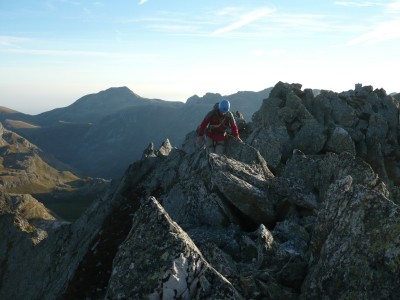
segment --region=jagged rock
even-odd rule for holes
[[[179,183],[172,187],[167,196],[163,200],[163,206],[173,219],[181,225],[185,230],[192,227],[205,225],[218,226],[226,224],[230,218],[231,222],[234,217],[229,215],[229,210],[217,194],[213,193],[210,194],[207,188],[202,181],[196,180],[187,180]]]
[[[339,124],[344,127],[353,128],[357,120],[355,110],[348,104],[348,102],[340,98],[335,94],[330,96],[332,97],[329,100],[329,104],[331,107],[331,117],[333,121],[335,124]],[[322,98],[325,95],[321,93],[318,97]]]
[[[266,191],[266,181],[262,174],[256,172],[246,164],[238,162],[226,157],[214,154],[210,154],[209,158],[212,170],[211,177],[211,181],[226,198],[231,203],[243,213],[255,222],[259,224],[266,224],[274,221],[276,212],[274,207],[275,205],[268,197]]]
[[[365,159],[387,184],[399,182],[400,166],[399,139],[397,134],[399,126],[399,101],[391,96],[387,96],[384,90],[373,90],[371,86],[362,87],[357,91],[350,91],[337,94],[331,91],[323,91],[315,97],[309,90],[301,91],[301,85],[279,82],[272,90],[268,99],[264,100],[261,109],[253,115],[254,129],[247,140],[252,145],[259,149],[269,165],[279,171],[281,167],[291,156],[292,150],[297,148],[307,154],[316,154],[328,152],[340,153],[346,151]]]
[[[199,150],[199,148],[196,144],[197,139],[198,137],[198,133],[195,131],[191,131],[193,132],[190,132],[186,135],[181,148],[182,150],[189,154],[192,154]]]
[[[311,244],[312,256],[310,270],[302,287],[302,299],[330,297],[337,299],[347,299],[351,298],[366,299],[397,299],[400,295],[400,281],[398,276],[400,269],[399,256],[400,252],[399,229],[399,207],[380,193],[367,187],[354,183],[351,176],[347,175],[333,183],[327,193],[325,205],[319,212]]]
[[[160,299],[242,299],[230,282],[210,266],[186,233],[171,219],[155,198],[149,198],[135,214],[131,230],[127,238],[120,247],[113,264],[113,269],[108,288],[106,299],[139,299],[143,298]]]
[[[290,218],[290,216],[303,217],[314,213],[318,208],[317,198],[312,188],[306,185],[302,178],[291,178],[277,177],[268,181],[268,186],[267,190],[268,196],[276,206],[276,219]]]
[[[338,155],[331,153],[328,155],[306,156],[298,155],[294,155],[291,160],[287,163],[284,176],[289,178],[293,177],[301,179],[311,190],[318,191],[318,196],[323,197],[332,182],[346,175],[351,175],[355,183],[361,184],[366,186],[373,187],[386,186],[369,165],[359,158],[357,158],[348,153],[344,152],[342,154]]]
[[[5,230],[1,235],[4,239],[7,236],[6,231],[11,229],[6,226],[13,226],[15,227],[14,231],[25,233],[25,236],[31,240],[35,246],[48,236],[46,229],[47,221],[52,221],[56,220],[54,216],[43,204],[39,202],[30,195],[26,194],[25,195],[11,194],[0,192],[0,215],[8,216],[9,222],[2,225],[2,229]]]
[[[289,157],[290,149],[290,137],[287,131],[285,126],[272,126],[274,127],[263,128],[253,131],[252,135],[246,140],[249,143],[259,150],[261,154],[272,168],[277,169],[280,165],[283,157]]]
[[[111,232],[106,237],[101,234],[115,223],[123,223],[125,219],[124,213],[129,214],[129,210],[125,206],[119,211],[121,205],[118,197],[112,201],[105,201],[110,199],[110,190],[104,194],[104,198],[99,200],[78,220],[73,224],[64,221],[54,220],[48,216],[48,211],[40,203],[28,196],[3,194],[5,201],[0,201],[0,205],[7,204],[0,211],[0,236],[0,263],[1,267],[0,280],[0,299],[60,299],[67,293],[66,299],[78,299],[88,294],[87,290],[82,290],[77,282],[82,281],[83,274],[82,267],[91,275],[82,284],[89,290],[91,295],[104,295],[101,278],[105,267],[107,267],[107,254],[112,255],[104,250],[104,245],[121,242],[118,238],[118,232]],[[95,268],[91,269],[90,263],[94,263]],[[15,226],[15,221],[23,226]],[[96,287],[90,283],[91,279],[95,283]],[[78,294],[75,289],[81,290]],[[96,257],[96,251],[100,256]]]
[[[273,270],[272,274],[276,281],[283,286],[289,287],[297,291],[299,291],[308,270],[309,253],[308,252],[308,245],[310,238],[306,230],[296,222],[287,221],[280,223],[278,223],[271,235],[275,238],[276,250],[272,255],[272,258],[269,258],[271,262],[268,268]]]
[[[276,169],[282,160],[287,160],[294,149],[299,149],[309,154],[314,154],[318,153],[322,150],[327,139],[323,125],[319,123],[309,111],[305,105],[306,98],[309,102],[309,93],[305,93],[300,90],[301,85],[295,84],[290,85],[280,82],[274,88],[271,92],[269,98],[264,100],[261,108],[254,116],[253,121],[256,129],[249,139],[249,142],[256,147],[259,147],[266,160]]]
[[[299,149],[307,153],[318,153],[322,151],[327,139],[326,135],[324,132],[324,127],[313,119],[304,122],[292,141],[293,149]]]
[[[293,250],[296,249],[302,249],[294,243],[291,244],[283,235],[279,238],[282,244],[275,239],[273,233],[268,230],[264,225],[260,225],[256,230],[248,233],[242,231],[238,228],[231,226],[223,230],[214,228],[199,228],[188,231],[193,240],[210,263],[236,287],[237,291],[247,299],[278,299],[284,295],[288,299],[296,299],[297,292],[285,284],[284,281],[290,285],[293,282],[301,283],[305,272],[307,257],[301,250]],[[275,279],[287,272],[292,274],[280,283]],[[282,226],[281,232],[285,232],[286,236],[289,236],[285,228],[293,228]],[[299,265],[299,258],[304,255],[304,261]]]
[[[258,172],[260,172],[267,179],[275,176],[273,174],[270,170],[265,160],[259,151],[255,148],[245,143],[240,142],[235,139],[230,139],[227,144],[226,151],[226,156],[241,162],[248,164]]]
[[[156,151],[154,149],[154,143],[150,143],[146,149],[144,151],[142,157],[142,159],[149,157],[156,157],[157,155]]]
[[[162,144],[159,150],[159,154],[164,156],[168,156],[170,152],[171,152],[173,147],[172,146],[172,145],[169,140],[170,139],[166,139]]]
[[[28,194],[20,194],[22,195],[14,194],[9,194],[0,192],[0,214],[12,214],[17,217],[21,217],[27,220],[41,219],[44,220],[55,220],[55,218],[47,208],[41,203]]]
[[[155,150],[155,148],[154,143],[150,143],[146,149],[144,151],[142,155],[142,159],[144,159],[150,157],[164,156],[168,156],[171,151],[172,151],[173,147],[168,138],[162,144],[158,150]]]
[[[334,152],[339,154],[343,152],[348,152],[353,155],[356,155],[355,145],[350,135],[344,128],[340,127],[336,127],[333,131],[329,137],[325,146],[325,150],[330,152]]]
[[[56,245],[53,239],[53,234],[57,232],[64,237],[66,232],[66,223],[58,221],[42,204],[29,195],[0,193],[0,264],[1,268],[0,277],[0,299],[20,299],[51,298],[51,291],[46,291],[46,286],[56,286],[58,278],[53,276],[55,272],[54,267],[59,267],[58,262],[59,257],[65,254],[63,248],[66,246],[61,244],[63,238],[59,239],[60,244]],[[63,269],[64,272],[68,269]]]

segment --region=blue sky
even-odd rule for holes
[[[358,82],[391,92],[400,92],[400,87],[397,73],[400,68],[400,1],[283,1],[135,0],[99,0],[95,1],[67,0],[0,0],[0,105],[31,114],[69,105],[82,96],[117,86],[126,86],[142,97],[184,101],[194,94],[201,96],[210,91],[226,95],[241,91],[258,91],[274,85],[279,81],[300,83],[305,88],[329,89],[338,92],[354,89],[354,84]]]

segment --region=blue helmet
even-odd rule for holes
[[[227,100],[222,100],[219,104],[219,111],[222,113],[227,113],[229,111],[230,107],[230,102]]]

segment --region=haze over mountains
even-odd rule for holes
[[[56,109],[36,115],[30,115],[17,112],[7,108],[0,109],[0,122],[3,122],[5,127],[18,133],[42,149],[67,165],[74,171],[83,176],[114,178],[121,177],[128,164],[140,157],[143,149],[151,142],[159,144],[167,137],[176,145],[180,145],[188,131],[195,129],[212,106],[223,97],[219,94],[208,93],[202,97],[194,96],[190,97],[186,103],[143,98],[137,95],[126,87],[118,87],[105,90],[95,94],[86,95],[67,107]],[[256,92],[240,92],[224,97],[231,102],[232,110],[241,112],[245,119],[249,121],[252,115],[260,106],[263,99],[267,97],[271,88]]]

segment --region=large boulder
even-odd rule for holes
[[[323,150],[327,137],[324,126],[312,114],[307,107],[306,104],[310,97],[309,93],[301,91],[301,85],[297,84],[287,84],[280,81],[273,89],[270,94],[269,98],[264,100],[260,110],[253,117],[253,121],[255,129],[246,141],[253,146],[259,148],[264,157],[273,168],[277,169],[289,158],[294,149],[299,149],[307,154],[316,154]]]
[[[374,90],[371,86],[358,87],[356,91],[337,93],[330,91],[321,91],[316,97],[309,89],[301,91],[301,85],[278,82],[272,90],[268,98],[264,100],[260,110],[253,115],[253,131],[245,141],[257,148],[272,168],[278,172],[291,156],[295,148],[309,155],[331,152],[338,153],[347,152],[360,157],[368,162],[386,184],[398,184],[400,180],[400,151],[398,129],[399,129],[400,103],[397,99],[387,95],[385,91],[381,89]]]
[[[113,269],[108,288],[106,299],[211,299],[243,299],[227,279],[210,266],[190,238],[169,216],[155,198],[149,198],[134,215],[131,231],[124,242],[120,245],[119,250],[114,258]]]
[[[233,160],[224,156],[220,156],[215,154],[211,154],[209,159],[211,166],[211,183],[222,193],[225,198],[245,215],[258,224],[266,224],[275,221],[275,203],[268,198],[266,191],[266,181],[262,173],[256,172],[246,164]]]

